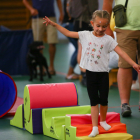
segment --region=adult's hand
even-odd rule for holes
[[[110,24],[107,28],[105,33],[108,35],[110,35],[113,39],[114,37],[113,31],[110,29]]]
[[[113,1],[113,0],[103,0],[103,5],[102,9],[105,10],[109,12],[111,18],[112,9]],[[109,25],[106,30],[106,34],[107,34],[113,37],[114,39],[114,35],[113,32],[110,28],[110,25]]]
[[[62,23],[64,17],[63,14],[60,14],[59,19],[59,23],[63,24]]]
[[[38,10],[33,8],[30,10],[32,16],[34,16],[38,15]]]

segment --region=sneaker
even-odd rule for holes
[[[132,84],[131,89],[139,89],[139,83],[137,82],[134,84]]]
[[[132,114],[130,106],[126,103],[125,103],[123,104],[122,105],[122,112],[121,113],[122,117],[126,117],[131,116],[131,112]]]

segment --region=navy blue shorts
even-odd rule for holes
[[[86,70],[87,82],[87,89],[90,100],[91,106],[96,106],[97,104],[101,104],[102,106],[106,106],[108,105],[108,101],[109,85],[109,76],[108,72],[93,72]]]

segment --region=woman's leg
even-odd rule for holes
[[[71,38],[70,41],[73,45],[75,49],[75,50],[72,55],[71,58],[70,63],[71,67],[75,68],[75,67],[77,64],[77,56],[78,48],[77,39],[75,39]]]
[[[74,74],[74,69],[77,63],[77,52],[78,48],[77,39],[70,38],[68,37],[69,40],[73,45],[75,49],[75,50],[71,57],[70,64],[67,74],[66,78],[69,79],[79,79],[79,75]],[[67,29],[71,31],[73,31],[73,23],[64,23],[62,26]]]

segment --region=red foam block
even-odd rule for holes
[[[92,124],[91,115],[92,114],[84,114],[80,115],[74,114],[72,115],[68,115],[66,116],[71,116],[71,123],[72,127],[73,125],[88,124]],[[113,123],[120,122],[120,114],[115,112],[107,112],[106,118],[106,122],[109,123]],[[100,115],[99,113],[98,120],[98,124],[99,126],[100,119]]]
[[[127,125],[120,122],[117,123],[109,123],[109,124],[111,127],[108,131],[104,130],[99,124],[98,126],[99,134],[114,133],[127,133],[126,126]],[[72,126],[76,127],[76,136],[86,136],[90,134],[92,130],[92,124],[84,124],[82,125],[74,125]]]
[[[30,98],[30,109],[41,108],[57,107],[70,106],[77,106],[78,104],[78,97],[76,87],[74,83],[70,82],[71,83],[59,83],[47,84],[43,84],[27,85],[29,90]]]

